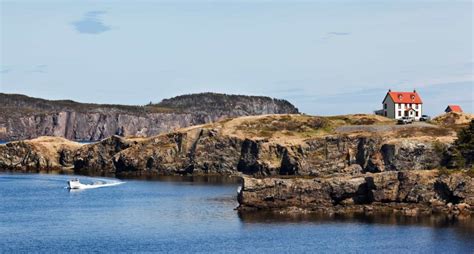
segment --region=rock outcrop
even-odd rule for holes
[[[74,161],[74,153],[80,149],[82,145],[76,142],[73,142],[63,138],[55,137],[41,137],[31,140],[12,142],[0,146],[0,170],[29,172],[48,171],[55,170],[72,169]]]
[[[296,211],[336,213],[355,212],[397,212],[407,215],[430,214],[434,212],[443,212],[456,215],[470,215],[474,210],[474,182],[472,177],[466,174],[460,173],[444,175],[435,170],[428,171],[420,170],[413,171],[370,173],[347,176],[332,176],[321,178],[306,179],[298,178],[289,179],[275,178],[266,178],[262,179],[243,177],[243,184],[238,196],[240,210],[274,210],[290,212]]]
[[[257,96],[244,96],[206,93],[181,96],[165,100],[161,103],[142,106],[108,105],[79,103],[72,101],[52,101],[28,97],[23,95],[5,94],[0,93],[0,140],[18,140],[29,139],[41,136],[57,136],[73,140],[96,141],[115,135],[126,136],[139,136],[143,137],[152,136],[171,131],[183,127],[217,121],[227,117],[268,114],[293,113],[298,113],[298,109],[287,101]]]
[[[96,143],[85,145],[76,151],[74,155],[74,165],[75,173],[85,175],[115,176],[115,172],[112,159],[115,154],[137,143],[137,142],[130,139],[126,139],[116,135]],[[102,169],[99,175],[95,169]]]
[[[173,174],[242,174],[258,176],[294,175],[320,177],[337,174],[353,175],[363,172],[375,172],[418,170],[439,168],[443,162],[439,145],[442,141],[443,146],[448,147],[451,133],[436,131],[440,136],[434,136],[431,129],[436,127],[423,127],[427,136],[396,138],[399,132],[371,133],[346,133],[340,134],[334,131],[341,122],[330,118],[296,115],[266,115],[228,119],[217,123],[190,127],[149,138],[126,138],[114,136],[95,143],[84,145],[77,149],[72,156],[75,172],[79,174],[100,175],[135,176]],[[0,162],[16,151],[8,150],[8,146],[0,146],[0,151],[4,151],[4,156],[0,158]]]
[[[437,146],[440,141],[435,137],[395,138],[388,133],[382,135],[378,134],[356,133],[351,135],[334,133],[323,129],[329,127],[316,125],[311,128],[306,125],[318,117],[281,115],[244,118],[238,118],[214,124],[187,128],[179,131],[142,140],[124,149],[116,150],[105,148],[117,153],[108,155],[109,163],[95,164],[91,167],[86,164],[76,164],[76,170],[81,173],[85,168],[94,168],[89,173],[100,175],[113,172],[120,176],[154,175],[167,174],[242,174],[258,176],[295,175],[319,177],[336,174],[356,174],[362,172],[376,172],[433,169],[441,167],[443,161]],[[271,126],[277,126],[283,122],[301,122],[303,132],[293,130],[289,133],[288,128],[275,129],[270,133],[260,131],[263,126],[254,126],[263,123],[272,118]],[[94,146],[101,147],[107,144],[102,142],[82,148],[87,149]],[[79,153],[76,160],[81,162],[84,153]],[[305,137],[308,132],[311,137]]]
[[[351,116],[337,117],[321,117],[301,115],[265,115],[233,118],[214,123],[183,128],[176,131],[147,138],[128,138],[113,136],[97,142],[83,145],[60,138],[46,138],[0,145],[0,170],[36,171],[56,168],[74,170],[75,174],[126,177],[151,177],[159,175],[243,175],[243,184],[239,196],[240,210],[321,211],[330,213],[343,212],[393,211],[411,215],[423,213],[442,212],[458,215],[471,214],[474,203],[474,187],[470,173],[449,173],[437,171],[447,163],[443,157],[449,149],[457,135],[450,129],[429,125],[393,127],[383,119],[381,123],[376,117],[364,116],[364,122],[370,121],[373,125],[362,125],[352,131],[348,128],[339,128],[355,122]]]

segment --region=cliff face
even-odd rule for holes
[[[227,120],[213,124],[190,127],[178,131],[149,138],[131,140],[114,137],[101,142],[84,146],[77,151],[75,169],[77,173],[101,175],[135,176],[169,174],[243,174],[257,176],[295,175],[319,177],[337,174],[347,174],[351,175],[367,172],[371,173],[390,171],[435,169],[442,166],[443,160],[440,146],[448,147],[454,137],[451,131],[433,126],[415,127],[401,127],[397,132],[367,133],[339,133],[333,129],[336,122],[327,118],[293,115],[266,116],[246,117]],[[95,156],[96,152],[90,151],[112,151]],[[403,134],[406,138],[395,138]]]
[[[75,152],[82,146],[81,144],[57,137],[41,137],[36,139],[23,141],[13,142],[4,145],[0,145],[0,169],[4,170],[30,172],[57,170],[70,169],[71,173],[74,160]]]
[[[305,179],[289,179],[273,178],[259,179],[244,177],[242,188],[239,193],[238,198],[240,205],[239,210],[274,210],[291,212],[292,211],[314,211],[332,213],[359,212],[394,212],[409,215],[430,214],[434,212],[442,212],[457,215],[470,215],[474,210],[474,182],[471,176],[460,173],[448,175],[439,174],[437,170],[426,171],[420,170],[406,171],[359,174],[355,176],[332,176],[323,178]]]
[[[57,136],[69,139],[95,141],[115,135],[128,136],[151,136],[188,126],[216,121],[228,117],[247,115],[272,114],[279,113],[298,113],[297,109],[287,101],[274,99],[266,97],[216,94],[211,93],[181,96],[165,100],[160,103],[141,106],[107,105],[78,103],[71,101],[51,101],[33,98],[21,95],[0,94],[0,140],[19,140],[33,138],[40,136]]]
[[[100,140],[115,135],[150,136],[169,131],[173,129],[194,124],[195,118],[189,114],[151,113],[144,115],[135,115],[127,113],[113,112],[86,112],[62,111],[43,114],[36,114],[28,116],[22,116],[18,118],[9,118],[4,120],[3,124],[5,131],[0,139],[9,140],[19,140],[41,136],[54,136],[63,137],[73,140],[93,141]]]
[[[83,145],[62,139],[46,138],[22,142],[15,142],[0,146],[0,169],[30,171],[47,170],[51,168],[73,169],[76,174],[127,177],[149,177],[159,175],[207,175],[222,174],[243,175],[244,179],[239,198],[240,210],[292,210],[338,212],[365,212],[389,210],[407,214],[430,213],[436,211],[452,213],[457,215],[470,214],[474,203],[474,187],[471,175],[462,173],[442,174],[437,170],[446,164],[444,157],[456,136],[452,129],[429,125],[396,126],[385,119],[379,119],[375,116],[319,117],[300,115],[265,115],[227,119],[216,123],[194,126],[148,138],[126,138],[115,136],[90,144]],[[352,131],[347,131],[346,124],[369,123],[373,125],[359,125]]]
[[[336,126],[347,123],[347,120],[297,115],[266,115],[229,119],[212,124],[200,125],[181,129],[177,131],[148,138],[126,138],[114,136],[95,143],[79,146],[73,153],[73,162],[76,173],[92,175],[111,175],[124,176],[178,174],[242,174],[258,176],[294,175],[318,177],[339,174],[353,175],[365,172],[375,173],[389,171],[426,170],[442,167],[443,153],[455,137],[452,131],[434,126],[401,126],[395,131],[369,132],[339,133]],[[8,150],[10,145],[0,147],[5,155],[0,160],[5,160],[14,150]]]
[[[293,175],[320,176],[341,173],[380,172],[384,171],[430,169],[440,167],[442,159],[434,148],[432,141],[422,141],[404,140],[396,144],[387,144],[382,137],[344,136],[334,136],[309,139],[297,144],[289,144],[275,143],[265,140],[242,139],[235,137],[224,136],[215,129],[199,129],[192,132],[171,134],[141,143],[119,152],[111,157],[117,174],[175,174],[186,173],[205,174],[210,173],[231,174],[237,171],[245,174],[258,176]],[[100,165],[93,165],[98,174],[102,174]]]

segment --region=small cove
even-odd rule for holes
[[[316,215],[279,215],[264,213],[239,213],[234,209],[238,204],[235,197],[239,180],[216,177],[165,177],[152,180],[142,180],[124,179],[125,184],[112,187],[72,192],[64,188],[67,180],[75,176],[43,174],[0,174],[0,249],[4,252],[122,252],[162,252],[183,253],[216,252],[272,253],[277,252],[336,252],[345,251],[370,253],[393,252],[441,253],[445,252],[470,253],[474,247],[474,223],[472,219],[459,221],[436,217],[358,216],[343,216],[331,217]],[[96,178],[78,176],[81,180],[92,181]]]

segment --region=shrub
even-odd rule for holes
[[[450,161],[452,162],[453,166],[458,168],[465,167],[469,168],[473,166],[474,160],[474,121],[473,119],[467,127],[462,129],[458,132],[456,141],[455,141],[453,146],[450,150]]]

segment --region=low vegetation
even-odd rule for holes
[[[444,165],[449,169],[453,170],[462,169],[470,169],[470,170],[474,168],[474,120],[472,120],[469,125],[465,127],[460,129],[457,134],[457,137],[452,146],[444,146],[438,145],[434,148],[440,153],[441,153],[444,161]]]
[[[464,167],[471,168],[473,167],[474,159],[474,121],[473,119],[467,127],[462,129],[458,132],[457,139],[454,144],[453,149],[455,153],[455,157],[460,164]]]
[[[2,102],[0,106],[0,116],[9,117],[13,115],[23,116],[47,114],[54,112],[65,111],[88,112],[94,112],[113,111],[134,114],[157,113],[163,113],[178,112],[178,110],[158,105],[148,105],[144,106],[108,104],[81,103],[70,100],[48,100],[30,97],[18,94],[6,94],[0,93],[0,101]]]
[[[211,93],[192,94],[188,94],[174,97],[169,99],[165,99],[156,104],[151,104],[151,106],[174,109],[180,111],[194,112],[207,111],[210,109],[232,112],[242,110],[247,111],[251,111],[249,107],[253,107],[256,105],[264,105],[277,104],[281,111],[276,113],[298,113],[298,109],[293,106],[292,104],[285,100],[278,99],[262,96],[257,96],[235,95],[215,93]]]
[[[444,168],[439,170],[438,171],[438,175],[442,175],[449,176],[455,174],[463,174],[474,178],[474,168],[466,169],[450,169]]]
[[[429,126],[417,127],[419,126],[409,126],[406,128],[401,128],[397,130],[394,136],[397,137],[403,138],[418,137],[422,136],[437,137],[448,136],[456,134],[453,130],[453,129],[445,127]]]
[[[158,103],[151,102],[146,105],[129,105],[107,104],[82,103],[70,100],[48,100],[39,98],[35,98],[19,94],[10,94],[0,93],[0,117],[9,118],[11,115],[22,116],[46,114],[63,111],[90,112],[117,112],[138,115],[150,113],[200,113],[206,115],[209,111],[236,112],[241,112],[234,115],[250,114],[255,111],[265,111],[264,106],[260,109],[254,109],[255,105],[275,105],[273,110],[277,110],[277,113],[298,113],[298,109],[294,107],[291,103],[285,100],[275,99],[269,97],[257,96],[229,95],[225,94],[209,93],[192,94],[179,96],[164,100]]]
[[[385,117],[376,115],[360,114],[355,114],[351,115],[344,115],[332,116],[326,117],[330,120],[335,124],[348,125],[378,125],[395,124],[396,122],[395,120]]]
[[[301,114],[283,114],[281,115],[272,115],[252,116],[226,119],[214,124],[210,124],[201,127],[208,128],[220,128],[227,134],[237,136],[241,138],[259,138],[275,140],[282,142],[288,141],[293,143],[310,138],[319,137],[335,134],[338,132],[337,128],[343,126],[358,125],[362,127],[375,125],[378,126],[396,124],[393,120],[381,116],[360,114],[354,115],[346,115],[325,117],[323,116],[312,116]]]
[[[244,132],[258,137],[269,138],[280,136],[293,136],[308,137],[320,134],[325,134],[331,132],[332,128],[331,122],[327,118],[296,115],[282,115],[277,117],[269,116],[261,118],[256,121],[253,119],[244,120],[234,128],[238,131]]]
[[[454,128],[459,127],[463,127],[467,125],[473,120],[474,120],[474,115],[472,114],[461,112],[463,113],[457,112],[448,112],[450,113],[443,114],[434,118],[430,123],[431,123],[442,126],[448,126]]]

